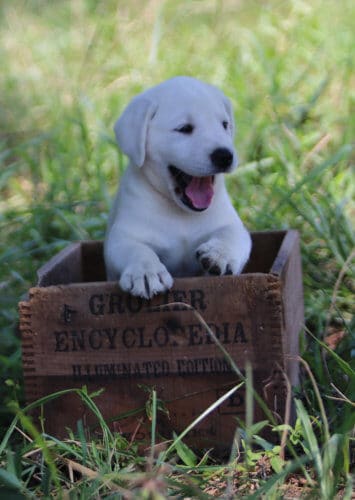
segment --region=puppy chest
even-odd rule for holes
[[[171,238],[169,244],[156,249],[158,255],[163,264],[167,267],[168,271],[175,277],[191,276],[198,275],[200,270],[200,267],[196,258],[196,250],[198,246],[198,243],[184,238]]]

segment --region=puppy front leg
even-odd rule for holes
[[[136,243],[127,243],[123,245],[115,245],[106,249],[105,248],[107,272],[107,276],[109,280],[118,280],[121,289],[133,295],[142,297],[148,299],[159,293],[171,288],[173,284],[173,278],[161,262],[156,254],[151,248],[144,244]]]
[[[236,275],[240,274],[249,258],[251,249],[251,238],[248,232],[241,223],[236,226],[227,226],[218,230],[204,243],[199,246],[196,252],[196,256],[202,268],[206,274],[219,275],[231,274]]]

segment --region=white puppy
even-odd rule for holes
[[[198,275],[202,273],[215,275],[240,273],[249,257],[251,246],[251,239],[230,201],[225,188],[223,174],[232,170],[238,160],[233,146],[234,122],[230,101],[216,88],[193,78],[180,76],[173,78],[135,97],[127,107],[115,125],[116,138],[121,149],[130,158],[130,164],[124,174],[110,215],[104,250],[108,280],[119,280],[120,288],[134,295],[149,298],[173,286],[173,277]]]

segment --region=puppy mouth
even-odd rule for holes
[[[206,176],[192,176],[172,165],[170,165],[169,170],[175,186],[174,188],[174,192],[187,207],[194,211],[203,211],[207,209],[211,203],[214,193],[214,175]]]

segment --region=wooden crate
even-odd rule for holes
[[[189,304],[201,315],[241,370],[251,362],[254,386],[273,412],[283,418],[286,391],[281,369],[285,371],[292,385],[296,384],[298,375],[298,336],[304,320],[302,279],[298,232],[286,231],[253,233],[253,251],[245,272],[237,277],[199,277],[176,279],[172,290],[149,301],[122,293],[114,282],[106,282],[101,242],[83,242],[72,244],[57,255],[38,271],[38,285],[30,290],[28,300],[20,303],[20,326],[22,334],[23,366],[27,403],[58,390],[86,385],[91,392],[101,388],[105,389],[96,401],[105,418],[115,422],[115,427],[130,437],[134,431],[137,438],[146,439],[150,432],[144,409],[148,394],[144,387],[154,387],[169,410],[169,417],[160,418],[158,431],[168,438],[172,430],[181,431],[197,416],[238,382],[238,378],[220,349],[211,338],[194,312],[180,303]],[[230,445],[236,426],[236,417],[243,417],[245,395],[242,387],[190,433],[187,439],[193,446],[224,447]],[[45,406],[46,430],[61,436],[67,426],[74,428],[79,418],[93,425],[96,420],[75,394],[68,394]],[[117,420],[118,416],[134,409],[140,409],[134,416]],[[254,420],[265,418],[262,411],[256,403]]]

